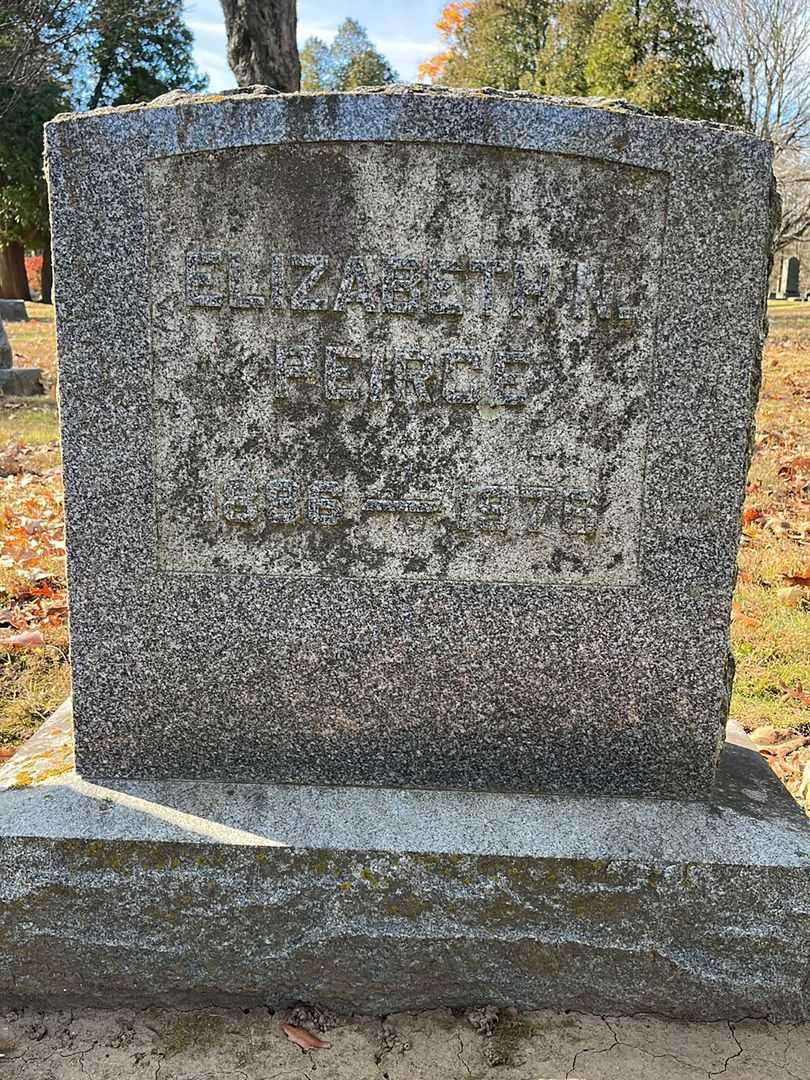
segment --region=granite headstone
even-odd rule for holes
[[[27,309],[23,300],[9,299],[0,298],[0,320],[7,322],[28,321]]]
[[[78,769],[93,777],[188,778],[640,795],[700,795],[711,786],[727,713],[730,673],[728,623],[741,505],[758,383],[770,232],[771,148],[741,131],[653,117],[615,103],[555,101],[523,95],[396,88],[339,95],[174,95],[148,106],[59,118],[48,126]]]
[[[781,269],[779,298],[796,298],[800,296],[800,289],[799,285],[800,273],[800,260],[795,256],[790,256],[782,262]]]
[[[45,389],[41,377],[41,370],[37,368],[21,368],[13,366],[14,353],[2,320],[0,318],[0,396],[31,396],[45,394]]]

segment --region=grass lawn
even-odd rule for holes
[[[756,447],[748,479],[739,562],[739,574],[732,614],[732,638],[737,667],[731,712],[749,731],[767,726],[778,730],[762,736],[764,753],[795,796],[799,797],[801,770],[810,760],[810,747],[795,746],[795,735],[810,738],[810,303],[773,302],[769,305],[770,329],[763,365],[763,385],[757,417]],[[8,756],[66,696],[69,687],[60,460],[54,388],[55,378],[53,311],[47,305],[27,304],[31,322],[6,324],[17,366],[41,366],[49,391],[46,399],[0,399],[0,760]],[[810,791],[803,793],[810,811]]]
[[[65,587],[62,483],[55,390],[55,356],[53,310],[49,305],[27,304],[30,322],[5,324],[17,366],[41,366],[48,393],[44,399],[0,399],[0,761],[7,757],[47,717],[69,692],[68,638]],[[31,645],[3,645],[7,639],[42,643]]]

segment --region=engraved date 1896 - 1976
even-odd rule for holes
[[[450,491],[420,496],[392,497],[381,495],[367,496],[350,491],[347,483],[325,479],[304,481],[281,477],[260,484],[246,480],[232,481],[222,487],[218,500],[218,516],[229,525],[250,528],[310,526],[326,527],[354,524],[378,515],[395,515],[412,521],[439,517],[449,519],[460,531],[517,535],[542,534],[554,529],[570,535],[588,535],[596,532],[600,514],[600,496],[595,489],[568,487],[537,482],[510,484],[487,483],[458,485]]]

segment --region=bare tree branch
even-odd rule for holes
[[[740,70],[743,77],[742,88],[749,126],[761,136],[773,140],[778,153],[789,147],[806,143],[810,136],[810,4],[805,0],[702,0],[704,10],[716,37],[715,53],[724,65]]]
[[[736,68],[742,73],[742,91],[746,107],[748,126],[759,135],[772,141],[776,151],[774,169],[783,204],[782,222],[775,243],[775,251],[802,239],[810,239],[810,0],[702,0],[704,10],[716,37],[715,53],[725,66]]]

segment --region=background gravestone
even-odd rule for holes
[[[41,370],[34,368],[13,368],[13,351],[4,326],[0,319],[0,395],[19,396],[31,396],[45,394],[45,389],[41,379]]]
[[[4,324],[0,320],[0,371],[6,371],[12,368],[13,364],[13,353]]]
[[[402,91],[384,93],[181,99],[147,108],[66,118],[48,126],[68,540],[78,765],[88,776],[228,778],[326,783],[690,795],[708,791],[722,738],[730,677],[727,626],[759,363],[770,234],[770,149],[748,134],[623,111],[515,96]],[[71,256],[91,239],[100,256],[91,266]]]
[[[781,268],[780,289],[780,298],[791,298],[800,296],[799,284],[800,276],[800,260],[795,256],[791,256],[783,261]]]
[[[28,321],[28,316],[24,301],[20,300],[6,299],[0,299],[0,320],[5,322]]]

